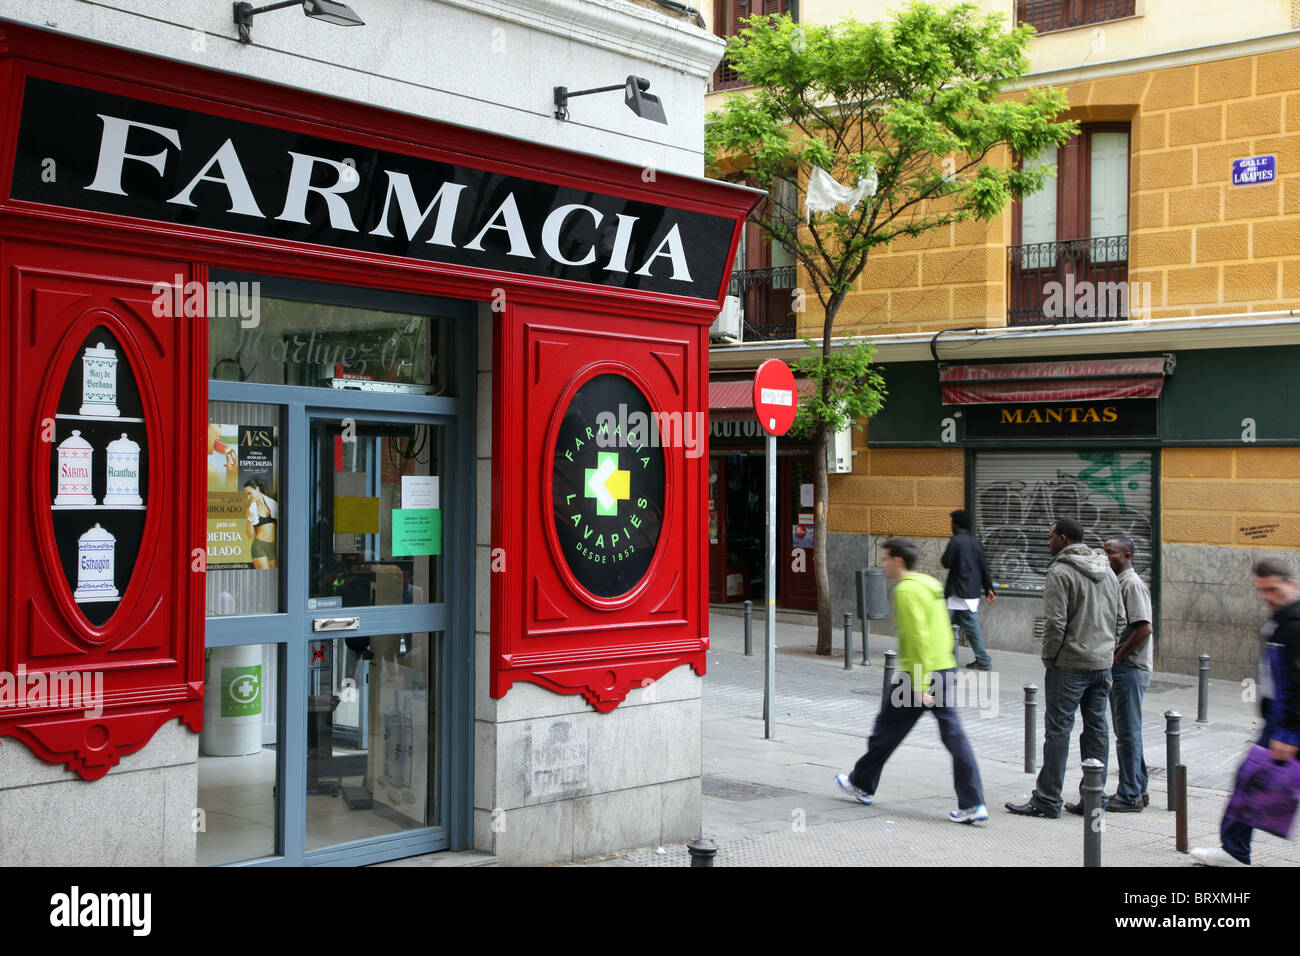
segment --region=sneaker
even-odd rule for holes
[[[1123,800],[1116,794],[1109,797],[1105,804],[1105,809],[1109,812],[1141,812],[1146,805],[1140,799],[1136,800],[1131,803]]]
[[[977,660],[971,662],[966,665],[966,669],[970,669],[984,671],[991,671],[991,662],[987,664],[982,664]]]
[[[956,823],[970,824],[976,822],[989,820],[989,815],[985,805],[981,804],[970,808],[951,811],[948,815],[949,820]]]
[[[847,773],[836,774],[835,781],[840,788],[852,794],[859,803],[870,806],[873,802],[873,795],[865,792],[852,784]]]
[[[1250,866],[1234,857],[1225,850],[1219,847],[1211,848],[1195,848],[1190,850],[1190,855],[1199,863],[1206,866],[1227,867],[1233,867]]]
[[[1084,809],[1082,803],[1066,802],[1063,805],[1064,812],[1077,816],[1084,816]]]

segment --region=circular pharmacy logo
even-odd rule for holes
[[[245,705],[255,703],[260,693],[260,679],[256,674],[247,672],[241,674],[231,681],[228,686],[228,694],[233,701]]]
[[[657,420],[644,393],[629,379],[619,374],[602,374],[591,379],[576,392],[562,419],[554,451],[552,489],[555,529],[566,563],[581,586],[599,598],[615,598],[628,593],[642,580],[649,568],[661,530],[665,496],[665,461]]]

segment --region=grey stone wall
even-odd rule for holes
[[[1251,569],[1253,562],[1267,556],[1278,556],[1290,561],[1293,567],[1300,568],[1300,550],[1166,544],[1162,548],[1162,573],[1156,667],[1180,673],[1196,673],[1199,653],[1211,654],[1211,677],[1229,679],[1255,677],[1258,657],[1260,628],[1269,613],[1254,591]]]
[[[193,866],[196,858],[196,835],[192,824],[197,792],[198,735],[174,719],[164,724],[144,748],[126,756],[100,780],[87,782],[58,764],[49,764],[36,757],[22,742],[7,738],[0,742],[0,866]]]
[[[581,859],[615,850],[658,845],[699,837],[701,825],[702,724],[702,679],[684,665],[647,687],[634,689],[613,713],[598,714],[578,695],[560,695],[530,684],[516,684],[501,700],[488,698],[486,648],[480,655],[479,708],[475,738],[474,848],[495,854],[502,865],[533,865]]]

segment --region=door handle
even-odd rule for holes
[[[350,617],[348,618],[314,618],[312,624],[313,632],[330,631],[355,630],[359,629],[360,617]]]

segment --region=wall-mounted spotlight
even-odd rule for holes
[[[233,4],[233,16],[239,32],[239,43],[251,43],[251,30],[253,17],[259,14],[298,5],[302,6],[304,15],[340,26],[355,26],[364,25],[364,21],[360,19],[350,7],[343,3],[332,0],[286,0],[255,8],[248,2],[237,2]]]
[[[622,89],[625,94],[625,105],[640,117],[660,123],[666,124],[667,120],[659,98],[648,93],[649,80],[629,74],[624,84],[570,92],[566,87],[558,86],[554,88],[555,118],[562,121],[569,120],[567,105],[569,99],[579,96]]]

